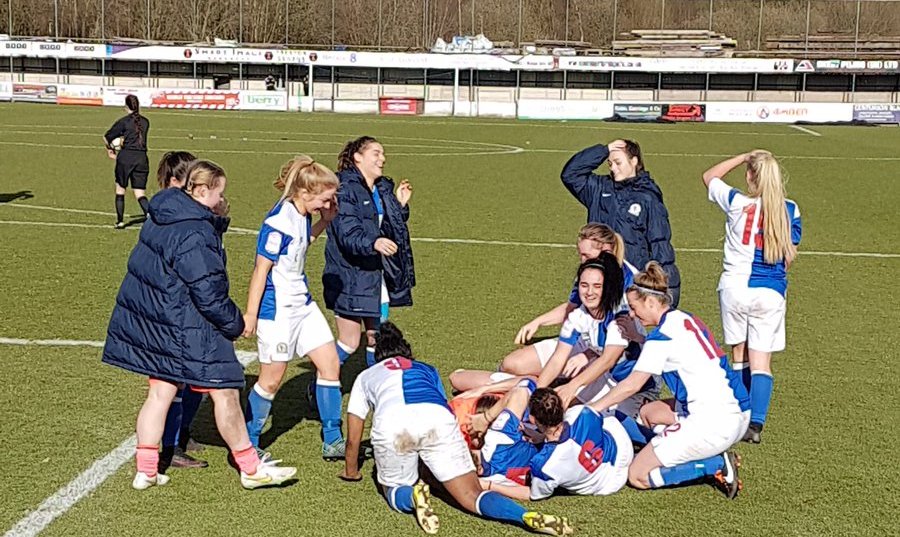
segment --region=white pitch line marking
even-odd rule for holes
[[[545,248],[572,248],[572,244],[540,242],[530,242],[495,240],[450,238],[411,237],[412,242],[451,244],[478,245],[511,246]],[[800,250],[800,256],[876,258],[882,258],[889,259],[900,258],[900,253],[854,252]],[[0,225],[64,227],[113,230],[112,226],[106,225],[51,222],[16,221],[0,220]],[[722,253],[722,248],[706,248],[676,247],[675,251],[683,253]],[[258,231],[235,226],[231,226],[228,233],[239,235],[255,235]],[[129,230],[139,230],[140,226],[135,225],[124,229]]]
[[[790,127],[800,131],[817,137],[822,137],[821,133],[812,130],[801,126],[799,125],[790,125]]]
[[[52,522],[101,485],[124,465],[132,459],[137,442],[136,435],[131,435],[105,456],[97,460],[87,469],[42,502],[38,507],[23,518],[4,534],[4,537],[35,537],[48,527]],[[102,348],[105,343],[101,341],[51,339],[45,340],[34,340],[15,338],[0,338],[0,344],[26,346],[84,346],[96,348]],[[254,352],[236,351],[238,359],[245,368],[258,355]]]

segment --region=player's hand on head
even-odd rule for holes
[[[485,433],[489,429],[490,424],[485,413],[481,411],[481,413],[470,415],[468,424],[467,425],[467,431],[470,435],[481,434]]]
[[[376,240],[374,244],[374,249],[379,253],[386,256],[391,256],[395,254],[398,249],[397,245],[392,240],[382,237]]]
[[[607,147],[610,152],[618,150],[621,151],[625,149],[626,145],[624,141],[620,139],[618,139],[609,143]]]
[[[559,386],[555,390],[560,399],[561,399],[563,408],[568,408],[576,396],[579,387],[574,384],[576,383],[569,382],[569,383]]]

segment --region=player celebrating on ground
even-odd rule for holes
[[[526,439],[524,433],[523,419],[527,412],[530,394],[535,390],[534,380],[530,379],[522,379],[503,396],[489,394],[471,398],[460,396],[451,400],[450,405],[460,423],[462,434],[468,441],[477,470],[485,488],[489,488],[485,481],[499,483],[526,485],[530,471],[529,467],[532,459],[537,452],[536,445]],[[470,430],[471,414],[480,414],[486,423],[490,424],[485,432]]]
[[[491,489],[513,498],[523,500],[538,500],[548,498],[559,488],[580,495],[608,495],[619,491],[627,482],[629,465],[634,455],[631,439],[625,429],[615,416],[602,416],[587,406],[574,406],[567,413],[563,402],[553,389],[541,388],[534,391],[530,398],[529,409],[530,418],[545,440],[540,450],[531,460],[531,486],[515,484],[491,485]],[[485,419],[489,420],[491,416],[486,414]]]
[[[115,173],[115,206],[117,218],[115,226],[119,230],[125,227],[124,218],[124,204],[126,189],[130,182],[134,194],[146,218],[148,211],[148,202],[145,192],[149,171],[149,163],[147,153],[147,138],[150,126],[149,120],[140,113],[139,99],[134,95],[126,95],[125,104],[128,115],[118,120],[103,136],[109,158],[116,160]],[[112,144],[117,138],[124,138],[120,147],[117,151]]]
[[[557,389],[565,408],[576,398],[582,403],[594,401],[630,374],[641,351],[640,344],[627,340],[623,330],[623,324],[635,324],[632,319],[617,323],[617,318],[627,315],[627,308],[621,309],[624,273],[615,258],[610,253],[603,253],[597,258],[584,263],[579,267],[578,286],[580,306],[569,313],[561,331],[557,347],[538,379],[538,387],[549,387],[560,375],[571,380]],[[657,378],[650,378],[640,391],[614,407],[629,416],[636,418],[642,405],[658,398]],[[571,349],[579,345],[589,348],[597,358],[589,362],[580,357],[568,358],[572,353]]]
[[[647,327],[656,327],[646,338],[641,354],[631,373],[591,407],[602,412],[638,392],[653,375],[662,375],[675,400],[649,403],[641,409],[641,418],[647,426],[663,429],[635,457],[628,474],[630,484],[639,489],[657,488],[692,483],[712,479],[729,498],[734,498],[740,489],[737,456],[726,451],[746,433],[749,417],[749,397],[737,373],[728,366],[727,357],[722,353],[703,322],[687,313],[671,308],[672,300],[668,290],[666,273],[658,263],[650,262],[642,273],[638,274],[627,296],[632,315]]]
[[[150,204],[150,218],[141,230],[138,242],[129,258],[128,270],[117,297],[103,353],[103,362],[149,376],[150,390],[137,419],[137,470],[132,486],[139,490],[168,483],[169,477],[158,472],[159,448],[167,412],[181,384],[209,392],[214,405],[216,424],[240,471],[241,483],[246,489],[275,485],[291,479],[297,468],[276,466],[275,461],[261,460],[250,442],[241,413],[238,390],[244,386],[244,371],[236,357],[232,341],[239,337],[244,327],[240,311],[230,298],[222,238],[226,220],[212,211],[220,205],[226,182],[224,170],[208,161],[197,161],[189,168],[185,189],[166,189],[155,196]]]
[[[449,408],[437,369],[413,359],[411,348],[400,331],[390,321],[381,325],[376,346],[376,364],[361,373],[355,381],[348,405],[348,425],[346,466],[341,479],[359,482],[358,451],[363,432],[364,421],[370,412],[374,411],[371,433],[378,481],[391,507],[403,513],[414,513],[421,527],[428,533],[437,533],[439,521],[429,505],[429,488],[418,480],[418,465],[420,459],[460,506],[470,512],[492,519],[522,526],[536,532],[554,535],[566,535],[572,532],[565,518],[532,512],[494,492],[482,490],[475,472],[472,460],[455,418]]]
[[[305,262],[309,246],[325,229],[337,212],[335,196],[339,185],[338,179],[331,170],[307,156],[297,156],[283,165],[274,186],[284,193],[264,221],[258,238],[256,263],[250,283],[243,335],[247,337],[257,333],[261,374],[248,397],[246,409],[247,425],[253,445],[259,448],[259,437],[271,410],[273,400],[285,375],[288,362],[296,356],[308,355],[317,369],[317,377],[315,389],[323,436],[322,456],[327,460],[343,459],[344,443],[341,430],[341,416],[340,365],[332,334],[326,320],[312,297],[305,272]],[[321,216],[314,225],[311,216],[316,213]]]
[[[577,277],[567,301],[539,316],[521,328],[516,337],[515,343],[525,346],[512,352],[501,361],[499,372],[459,369],[450,374],[450,383],[456,391],[468,391],[516,375],[537,376],[548,362],[557,346],[557,338],[547,338],[533,344],[525,345],[541,327],[562,324],[571,313],[581,305]],[[624,244],[621,236],[604,224],[591,223],[581,227],[578,236],[577,247],[581,263],[597,257],[603,252],[610,252],[622,267],[624,280],[622,292],[630,283],[636,270],[624,258]],[[595,355],[579,344],[572,347],[570,357],[574,363],[579,362],[583,363]]]
[[[762,428],[765,423],[773,387],[771,368],[771,354],[785,349],[785,326],[787,270],[795,257],[802,231],[799,208],[793,200],[786,200],[781,168],[770,151],[756,150],[721,162],[705,172],[702,177],[710,199],[726,213],[726,232],[722,275],[718,287],[725,342],[733,347],[733,368],[740,371],[751,398],[751,421],[744,440],[759,444]],[[721,179],[735,168],[745,164],[748,196],[729,186]]]

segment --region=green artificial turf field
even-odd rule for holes
[[[787,350],[774,358],[775,394],[762,445],[739,445],[745,489],[733,503],[708,486],[650,492],[627,490],[606,498],[558,497],[540,504],[542,510],[568,515],[579,535],[886,535],[896,533],[900,476],[893,449],[900,443],[900,412],[895,371],[900,269],[900,196],[896,170],[900,160],[900,129],[812,126],[818,137],[784,125],[659,125],[331,115],[149,111],[152,169],[164,150],[185,149],[220,163],[227,171],[234,230],[226,235],[233,296],[243,308],[254,257],[255,231],[277,194],[270,185],[282,161],[304,152],[332,166],[344,142],[363,133],[379,137],[387,149],[387,174],[413,182],[411,222],[418,280],[414,307],[391,312],[420,357],[446,374],[459,367],[492,368],[510,350],[518,327],[566,298],[577,262],[573,239],[587,212],[563,188],[558,173],[569,156],[584,147],[624,136],[638,140],[644,148],[646,165],[665,193],[683,280],[682,307],[700,316],[720,335],[716,286],[721,267],[723,215],[707,198],[699,176],[708,166],[736,153],[763,147],[779,156],[789,175],[788,193],[800,206],[805,224],[801,255],[790,272]],[[138,226],[114,231],[112,164],[101,147],[100,135],[121,113],[117,110],[0,103],[0,338],[101,342]],[[45,529],[45,535],[419,535],[414,519],[389,510],[370,479],[354,485],[336,479],[341,466],[320,461],[319,423],[312,421],[303,392],[312,374],[305,359],[290,368],[290,378],[276,401],[272,427],[262,440],[277,457],[300,467],[298,483],[278,490],[241,490],[204,402],[195,424],[195,437],[211,446],[201,455],[211,463],[206,470],[171,470],[171,485],[138,493],[130,488],[134,462],[129,462]],[[6,530],[131,435],[147,383],[138,376],[101,364],[97,347],[17,344],[4,339],[0,346],[0,420],[6,462],[0,476],[0,528]],[[479,520],[436,500],[444,535],[523,535],[523,530]],[[312,246],[307,270],[316,296],[321,296],[322,242]],[[364,358],[358,352],[342,376],[347,391]],[[255,351],[255,340],[241,340],[238,348]],[[129,193],[126,212],[140,212]],[[251,383],[258,369],[252,364],[246,372]],[[741,187],[740,173],[730,183]]]

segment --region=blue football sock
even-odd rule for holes
[[[342,398],[340,386],[340,382],[336,380],[332,380],[317,379],[315,388],[319,414],[322,425],[323,439],[326,444],[332,444],[342,439],[341,424],[341,414]]]
[[[399,512],[404,513],[410,513],[414,512],[413,493],[413,488],[410,486],[400,486],[398,487],[391,487],[386,489],[385,494],[387,500],[390,507]]]
[[[272,404],[275,394],[270,394],[260,387],[258,383],[253,386],[248,398],[245,413],[246,423],[251,444],[255,447],[259,447],[259,438],[271,410]]]
[[[634,444],[644,445],[648,444],[655,435],[651,429],[640,424],[632,418],[617,410],[614,415],[618,421],[622,424]]]
[[[186,443],[189,438],[189,432],[193,421],[203,400],[204,394],[193,390],[189,386],[185,386],[182,393],[182,411],[181,426],[176,441],[181,444],[182,440]],[[182,439],[182,435],[186,437]]]
[[[732,362],[732,369],[740,373],[741,379],[748,393],[750,393],[751,387],[751,372],[749,362]]]
[[[366,361],[367,367],[372,367],[375,363],[375,351],[374,347],[370,347],[366,346]]]
[[[724,456],[720,454],[706,459],[679,464],[672,467],[658,467],[650,472],[649,480],[652,487],[657,488],[688,483],[706,477],[715,475],[717,471],[722,470],[725,466],[725,461]]]
[[[480,515],[486,518],[521,525],[523,521],[523,518],[527,511],[524,507],[498,493],[490,491],[485,491],[480,494],[475,503],[476,512]]]
[[[353,348],[350,348],[340,341],[338,341],[336,346],[340,364],[343,365],[346,361],[353,353],[357,349]]]
[[[165,425],[162,440],[162,446],[167,447],[176,446],[178,439],[178,433],[181,427],[183,411],[182,410],[182,398],[180,392],[173,400],[166,416]]]
[[[759,371],[753,371],[750,392],[751,414],[750,422],[762,425],[765,424],[773,388],[774,379],[770,373]]]
[[[381,324],[387,321],[389,317],[389,303],[381,303],[380,308],[380,316],[379,320]]]

